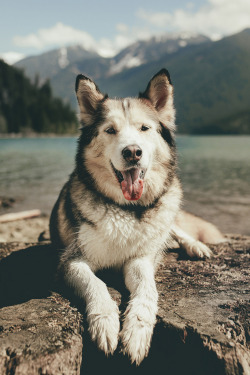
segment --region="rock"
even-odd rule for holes
[[[16,201],[17,200],[13,198],[0,196],[0,210],[2,209],[6,209],[12,207]]]
[[[178,249],[170,251],[164,256],[164,261],[157,273],[156,278],[159,295],[159,308],[156,326],[149,355],[137,369],[117,350],[114,356],[107,358],[97,349],[95,344],[90,341],[84,321],[84,310],[82,302],[74,298],[54,280],[57,258],[50,244],[0,244],[0,252],[2,259],[0,266],[0,300],[2,308],[0,310],[0,374],[97,374],[101,373],[138,374],[150,374],[163,371],[171,375],[187,374],[198,375],[229,375],[250,374],[249,283],[249,269],[250,237],[230,236],[230,242],[212,246],[215,256],[208,260],[190,260]],[[120,276],[110,271],[99,274],[110,287],[110,292],[120,305],[120,310],[124,312],[128,296]],[[71,304],[65,297],[70,297]]]
[[[74,375],[79,373],[82,357],[82,344],[80,320],[76,309],[72,309],[66,300],[55,294],[47,299],[33,299],[25,303],[6,307],[1,309],[0,314],[0,340],[1,344],[0,351],[0,368],[1,374],[65,374]]]
[[[2,257],[13,251],[10,255],[4,258],[0,264],[0,296],[1,306],[5,306],[0,309],[0,374],[7,374],[27,375],[36,374],[44,374],[48,375],[57,374],[73,375],[79,374],[82,358],[82,334],[81,315],[76,308],[71,307],[68,301],[55,292],[49,292],[53,282],[53,272],[55,268],[55,257],[50,246],[29,246],[22,244],[7,244],[0,247]]]
[[[46,230],[45,230],[39,234],[38,238],[38,242],[45,242],[50,241],[50,233],[48,229]]]
[[[193,261],[185,259],[183,255],[169,253],[166,258],[164,266],[161,266],[157,275],[158,287],[160,299],[159,303],[158,332],[167,353],[171,353],[176,359],[172,373],[182,374],[185,368],[185,374],[250,374],[250,314],[249,288],[250,262],[250,237],[230,236],[232,241],[211,247],[214,253],[214,258],[204,261]],[[171,332],[174,338],[170,339]],[[181,357],[182,361],[177,360]]]

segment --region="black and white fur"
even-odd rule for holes
[[[164,68],[152,78],[145,91],[137,98],[111,99],[101,93],[93,81],[82,75],[78,76],[76,82],[76,92],[81,113],[82,131],[79,141],[75,169],[62,190],[51,216],[50,230],[52,242],[62,251],[59,268],[66,282],[85,302],[90,335],[101,350],[107,354],[115,352],[119,339],[124,351],[138,366],[148,353],[156,319],[158,297],[154,276],[164,250],[175,240],[182,245],[190,256],[209,257],[211,253],[208,247],[182,230],[178,222],[186,215],[180,211],[182,194],[180,184],[175,172],[176,168],[176,154],[174,134],[175,126],[175,112],[173,104],[173,87],[168,73]],[[111,297],[105,284],[95,274],[98,270],[111,267],[118,268],[123,272],[126,286],[130,293],[130,299],[125,314],[122,330],[120,331],[119,311],[116,303]]]

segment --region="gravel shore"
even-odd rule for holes
[[[5,222],[0,223],[0,242],[37,242],[42,232],[44,232],[43,239],[49,239],[49,216],[42,214],[40,216],[31,218],[13,221]],[[19,199],[11,197],[0,196],[0,215],[8,214],[12,208],[16,213],[15,206]]]
[[[37,242],[39,237],[42,232],[47,231],[46,236],[48,236],[49,217],[42,216],[40,217],[34,218],[3,223],[0,224],[0,242]]]

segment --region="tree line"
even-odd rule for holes
[[[22,71],[7,64],[2,60],[0,60],[0,133],[17,133],[21,132],[26,133],[32,132],[41,133],[74,133],[77,128],[77,120],[75,112],[71,108],[69,104],[65,104],[62,99],[54,97],[52,91],[49,80],[45,81],[43,84],[39,84],[39,78],[36,77],[34,84],[26,77]]]

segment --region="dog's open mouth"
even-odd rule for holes
[[[128,170],[122,171],[117,170],[113,165],[111,162],[111,164],[117,179],[121,186],[122,192],[125,198],[126,199],[131,201],[132,200],[136,200],[140,199],[143,191],[143,187],[145,172],[145,170],[140,168],[132,168]]]

